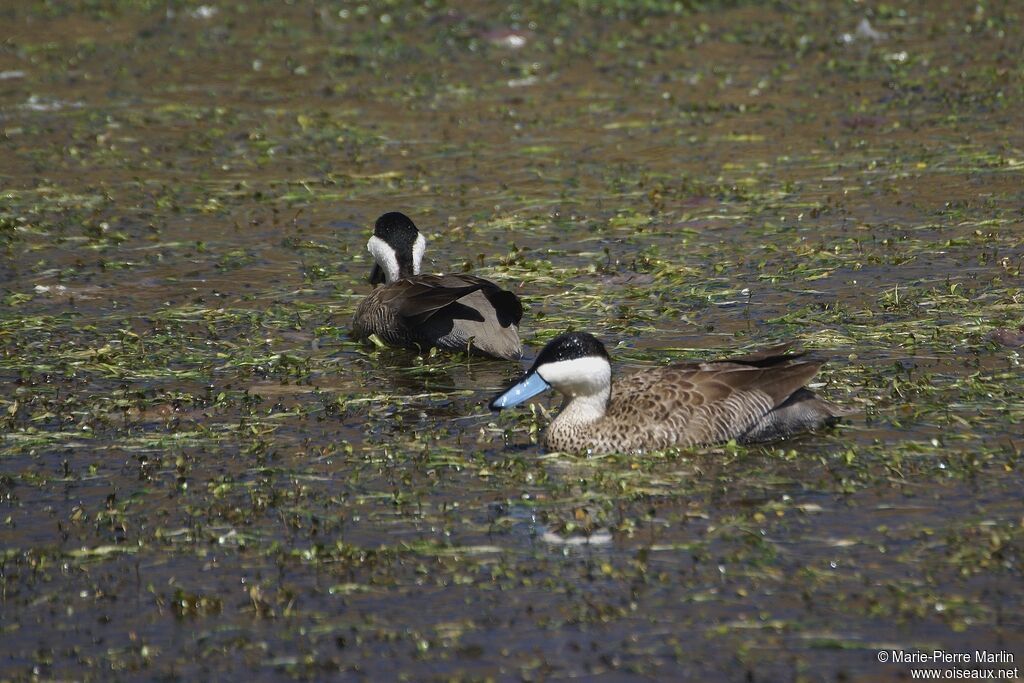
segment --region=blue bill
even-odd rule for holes
[[[537,395],[550,388],[550,385],[534,372],[492,400],[489,407],[493,410],[499,410],[517,405]]]

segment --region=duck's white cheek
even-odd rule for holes
[[[372,235],[367,244],[367,249],[373,256],[375,260],[385,271],[388,276],[388,281],[398,280],[399,268],[396,252],[391,246],[381,239]]]
[[[421,270],[421,265],[426,246],[425,239],[422,234],[417,235],[417,236],[413,246],[413,253],[414,273],[419,274]]]
[[[544,364],[538,369],[538,373],[544,380],[563,393],[573,396],[590,394],[608,385],[610,381],[610,367],[606,359],[598,357],[586,357]]]

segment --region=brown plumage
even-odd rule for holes
[[[818,371],[822,362],[804,358],[803,354],[789,353],[789,345],[781,345],[758,353],[724,360],[684,363],[639,371],[612,382],[607,355],[599,341],[583,332],[557,337],[542,351],[521,388],[534,373],[566,396],[566,403],[545,433],[545,443],[552,450],[590,453],[631,452],[706,445],[727,441],[754,442],[779,438],[834,422],[845,411],[819,398],[804,386]],[[516,386],[491,403],[499,409],[520,402],[517,398],[505,399],[515,390]],[[552,344],[572,347],[563,353],[552,352]]]

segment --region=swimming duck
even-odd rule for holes
[[[610,360],[604,345],[590,333],[575,332],[559,335],[545,346],[524,378],[491,401],[492,411],[515,406],[552,387],[565,396],[565,405],[546,431],[545,444],[551,450],[596,454],[643,451],[714,444],[734,439],[740,442],[766,441],[829,424],[847,412],[821,399],[804,386],[818,371],[822,362],[805,359],[801,353],[790,353],[788,344],[732,359],[684,363],[643,370],[612,382]]]
[[[522,348],[517,329],[523,313],[521,302],[516,295],[487,280],[467,274],[430,275],[419,273],[426,242],[410,218],[400,212],[390,212],[379,217],[366,247],[376,260],[369,281],[377,287],[359,304],[352,321],[352,335],[362,340],[373,334],[388,345],[425,350],[432,347],[450,350],[466,351],[492,357],[515,360],[522,356]]]

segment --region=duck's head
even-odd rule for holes
[[[368,251],[373,255],[375,262],[369,280],[372,285],[391,282],[419,274],[423,254],[425,250],[425,239],[419,232],[412,220],[400,212],[389,212],[379,217],[375,224],[374,233],[367,243]]]
[[[491,410],[499,410],[517,405],[541,393],[549,388],[553,388],[570,399],[582,397],[607,399],[611,381],[611,370],[608,353],[602,343],[593,335],[583,332],[570,332],[558,336],[545,346],[524,378],[491,401],[490,406]]]

